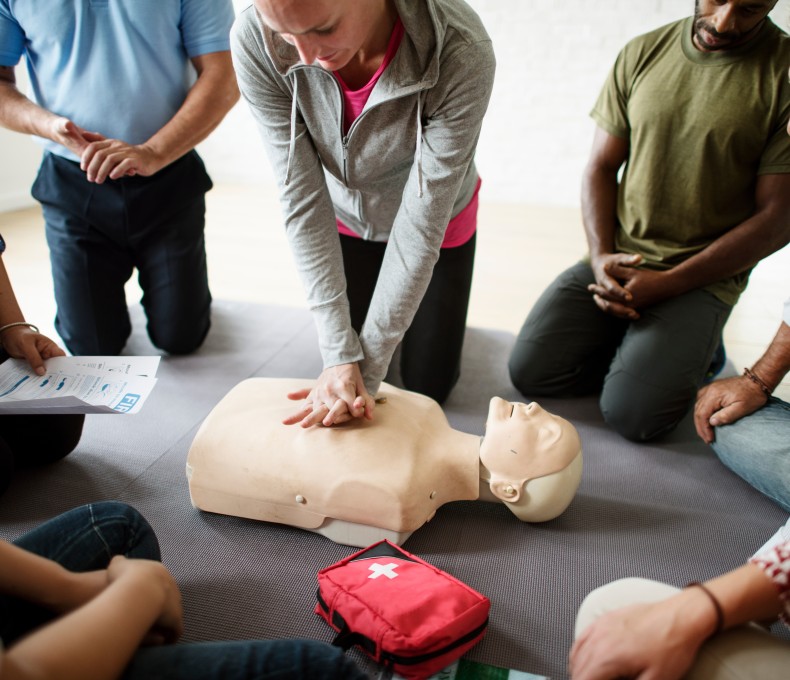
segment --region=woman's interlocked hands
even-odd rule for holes
[[[327,427],[345,423],[355,418],[364,418],[372,421],[375,401],[365,387],[361,372],[357,363],[338,365],[324,369],[313,388],[289,393],[288,398],[296,401],[303,400],[302,408],[283,420],[284,424],[290,425],[299,423],[304,429],[319,424]]]

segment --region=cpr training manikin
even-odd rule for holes
[[[484,438],[452,429],[438,403],[428,397],[383,383],[372,421],[359,418],[340,426],[303,428],[281,424],[283,419],[293,413],[293,403],[286,395],[310,386],[302,379],[251,378],[236,385],[209,414],[196,435],[187,457],[187,474],[192,504],[200,510],[296,526],[317,532],[338,543],[363,547],[386,538],[399,545],[434,516],[441,505],[453,501],[477,499],[504,503],[522,522],[541,522],[555,518],[567,508],[579,487],[582,470],[581,443],[576,429],[568,421],[544,411],[537,403],[525,404],[491,398]]]

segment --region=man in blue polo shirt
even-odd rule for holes
[[[174,354],[188,353],[200,346],[210,326],[210,303],[204,237],[205,192],[213,186],[194,147],[212,131],[239,98],[229,51],[229,32],[234,16],[230,0],[0,0],[0,125],[38,137],[46,152],[31,193],[43,206],[57,303],[56,330],[73,354],[118,354],[132,331],[123,287],[137,268],[149,334],[155,346]],[[14,69],[24,54],[31,84],[30,99],[17,90]]]

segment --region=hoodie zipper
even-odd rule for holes
[[[293,69],[298,68],[302,69],[313,68],[318,69],[324,74],[331,79],[335,86],[340,99],[340,113],[338,123],[340,133],[343,168],[342,166],[344,184],[348,189],[348,147],[350,137],[357,125],[359,120],[363,118],[368,112],[382,105],[413,94],[414,92],[403,93],[387,99],[377,104],[372,108],[363,110],[359,115],[352,123],[347,133],[343,132],[343,125],[345,109],[345,102],[341,86],[334,74],[318,66],[302,64],[291,68]],[[421,88],[416,90],[418,98],[422,90]]]

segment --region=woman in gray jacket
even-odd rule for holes
[[[401,374],[405,387],[443,402],[457,380],[472,276],[479,181],[473,157],[493,83],[495,63],[491,42],[477,15],[460,0],[257,0],[238,17],[232,33],[232,53],[241,91],[253,111],[277,178],[288,237],[315,318],[324,368],[314,389],[291,396],[304,402],[288,423],[333,425],[358,417],[372,418],[374,397],[401,340]]]

